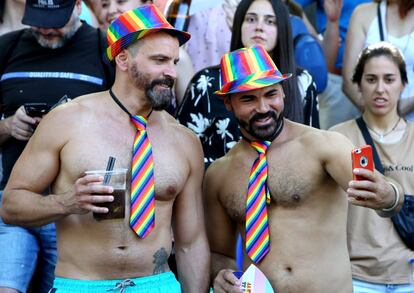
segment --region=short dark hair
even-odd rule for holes
[[[405,86],[408,82],[408,78],[407,76],[406,65],[402,53],[393,45],[389,43],[385,42],[380,42],[369,46],[362,50],[358,58],[352,78],[352,82],[360,85],[361,83],[366,63],[371,59],[375,57],[385,56],[389,58],[398,68],[400,72],[402,82]]]
[[[278,29],[277,43],[271,55],[271,57],[280,71],[283,73],[293,73],[294,75],[289,79],[283,82],[282,85],[286,98],[285,99],[285,106],[284,113],[285,117],[296,122],[303,123],[303,108],[297,79],[295,75],[296,71],[296,64],[294,58],[293,42],[291,30],[291,25],[288,10],[284,3],[279,0],[268,0],[273,8],[276,18],[276,25]],[[237,7],[234,17],[230,50],[233,51],[245,47],[242,42],[241,29],[243,23],[247,12],[254,0],[242,0]]]

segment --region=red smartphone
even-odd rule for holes
[[[364,145],[366,146],[359,147],[352,150],[352,170],[356,168],[362,168],[367,169],[371,171],[374,171],[374,165],[372,151],[372,147],[369,145]],[[354,180],[364,180],[363,178],[354,174]]]

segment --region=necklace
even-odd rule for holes
[[[399,118],[395,124],[390,131],[389,131],[385,133],[380,133],[373,129],[366,123],[367,128],[379,137],[379,141],[382,142],[384,142],[384,138],[388,135],[392,133],[395,130],[399,123],[401,119],[401,117],[399,117]]]

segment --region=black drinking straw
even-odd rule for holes
[[[112,171],[114,167],[115,161],[117,159],[113,158],[115,157],[109,156],[108,162],[107,164],[106,171]],[[111,174],[110,173],[106,173],[104,179],[103,184],[106,185],[109,183],[111,176]]]

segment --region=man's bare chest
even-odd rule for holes
[[[325,175],[322,168],[318,165],[312,163],[308,164],[302,164],[298,166],[294,164],[280,164],[276,166],[270,164],[269,168],[267,182],[271,197],[270,208],[277,206],[289,209],[298,207],[307,204],[310,200],[320,182]],[[246,204],[249,175],[250,168],[245,167],[235,171],[228,177],[220,195],[220,199],[231,218],[237,222],[243,222],[245,218]]]
[[[73,182],[82,175],[85,170],[94,170],[105,169],[110,156],[116,158],[114,168],[124,168],[128,169],[127,178],[127,183],[131,181],[130,176],[132,161],[134,133],[123,133],[112,131],[105,133],[95,133],[85,137],[80,137],[69,142],[64,148],[61,153],[61,167],[66,174],[70,177]],[[152,152],[154,171],[155,192],[157,200],[169,200],[174,198],[182,189],[188,175],[188,168],[187,161],[182,152],[168,142],[168,137],[161,139],[157,137],[150,140]]]

